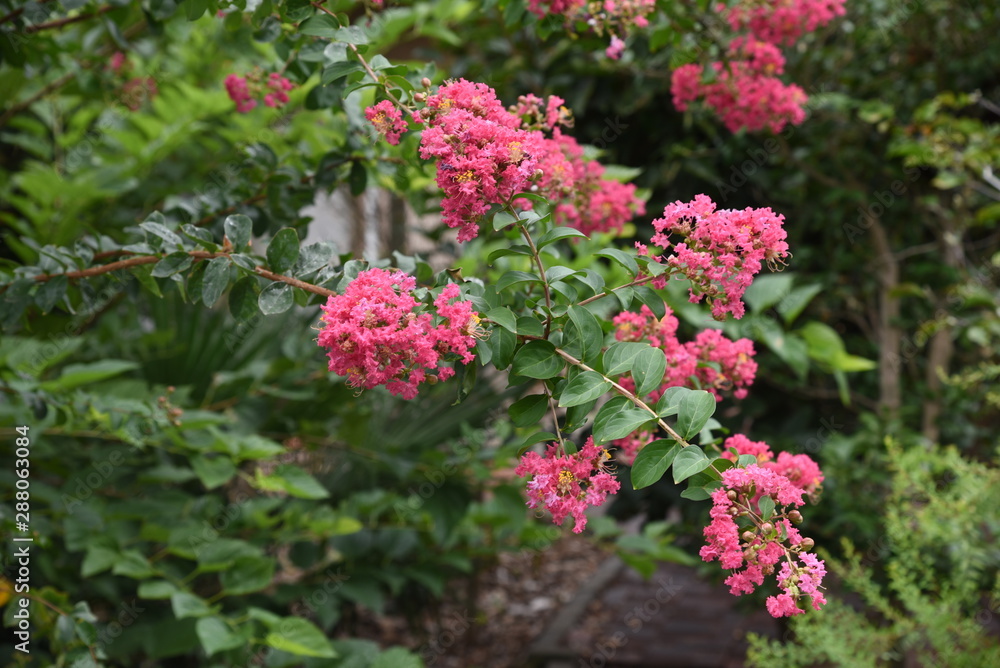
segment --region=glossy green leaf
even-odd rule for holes
[[[604,371],[607,376],[616,376],[631,371],[635,360],[642,352],[651,348],[648,343],[634,342],[616,342],[610,346],[604,354]]]
[[[298,233],[292,228],[283,228],[275,234],[268,246],[266,254],[269,267],[274,273],[284,274],[295,265],[299,256],[299,242]]]
[[[291,286],[287,284],[278,282],[274,282],[264,288],[261,292],[258,299],[258,305],[261,311],[265,315],[272,315],[281,313],[286,311],[294,305],[294,298]]]
[[[337,655],[323,632],[310,622],[300,617],[285,617],[265,636],[265,643],[269,646],[282,651],[297,655],[324,658],[335,658]]]
[[[663,351],[658,348],[649,347],[640,351],[633,361],[631,374],[636,386],[635,394],[641,397],[658,388],[662,385],[666,368],[666,357]]]
[[[231,263],[228,257],[217,257],[209,261],[205,270],[202,282],[202,300],[205,306],[210,307],[216,303],[228,285],[229,277],[229,268]]]
[[[641,489],[659,481],[673,462],[675,457],[681,449],[681,446],[671,439],[660,439],[647,444],[638,452],[632,465],[631,474],[633,489]]]
[[[711,461],[700,448],[694,446],[690,446],[681,449],[674,458],[673,465],[673,476],[674,482],[678,484],[683,481],[707,468],[711,465]]]
[[[538,379],[546,379],[551,378],[559,374],[565,366],[565,362],[555,351],[555,347],[549,341],[529,341],[514,355],[512,372],[517,375]]]
[[[594,400],[601,396],[611,389],[612,385],[601,375],[592,371],[584,371],[570,380],[560,395],[559,402],[559,407],[568,407],[583,404]]]
[[[224,222],[224,232],[231,244],[235,252],[242,252],[249,242],[252,234],[252,222],[250,218],[242,214],[235,214],[227,217]]]
[[[538,424],[548,408],[548,397],[545,395],[529,395],[513,403],[508,410],[509,417],[514,425],[520,427],[525,427]]]
[[[693,390],[683,396],[680,401],[677,422],[675,428],[683,439],[688,440],[699,433],[714,413],[717,403],[714,395],[706,391],[700,390]]]

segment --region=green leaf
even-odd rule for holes
[[[202,301],[206,307],[212,307],[218,301],[226,287],[228,286],[229,276],[230,258],[223,256],[211,259],[206,267],[202,283]]]
[[[497,211],[494,215],[492,220],[493,230],[498,231],[518,222],[518,218],[506,211]]]
[[[521,442],[517,449],[517,456],[519,457],[525,453],[530,447],[539,442],[552,442],[558,440],[557,434],[545,431],[540,431],[538,432],[534,432]]]
[[[68,278],[64,275],[59,275],[42,284],[37,290],[35,294],[35,303],[42,312],[46,314],[52,310],[58,301],[64,297],[67,291],[69,284]]]
[[[281,313],[286,311],[294,305],[294,297],[291,286],[287,284],[278,282],[274,282],[264,288],[261,292],[258,299],[258,305],[261,311],[265,315],[272,315]]]
[[[681,437],[687,440],[698,434],[705,425],[710,417],[714,414],[717,402],[712,394],[703,390],[694,390],[683,396],[680,401],[676,428]]]
[[[181,619],[189,617],[203,617],[212,614],[212,610],[203,599],[189,592],[180,591],[171,595],[170,599],[174,615],[176,619]]]
[[[151,274],[154,277],[159,278],[168,277],[185,270],[189,268],[193,262],[193,258],[186,252],[181,251],[169,254],[154,265]]]
[[[222,618],[215,616],[199,618],[195,625],[195,630],[199,640],[206,654],[210,657],[218,652],[240,648],[247,643],[245,639],[230,628]]]
[[[517,334],[524,336],[544,337],[544,331],[542,323],[536,317],[523,316],[517,318]]]
[[[169,599],[172,595],[178,591],[177,587],[171,582],[164,580],[142,581],[138,587],[137,596],[142,599],[157,600]]]
[[[335,658],[337,655],[332,648],[329,641],[319,629],[307,620],[297,617],[285,617],[277,625],[265,638],[265,643],[272,648],[302,656],[309,656],[323,658]]]
[[[321,241],[304,246],[300,250],[299,257],[292,274],[297,276],[309,274],[327,265],[335,253],[335,247],[329,242]]]
[[[228,595],[242,595],[262,590],[269,586],[274,576],[275,568],[275,561],[267,557],[244,557],[236,560],[232,566],[221,573],[220,579],[224,592]]]
[[[671,439],[659,439],[648,444],[639,451],[632,465],[631,476],[633,489],[641,489],[659,481],[670,466],[681,449],[680,445]]]
[[[629,254],[616,248],[607,248],[594,253],[596,256],[608,258],[613,260],[625,268],[633,276],[638,275],[638,266],[633,254]]]
[[[545,233],[536,243],[536,247],[539,251],[544,247],[561,239],[572,238],[589,238],[585,234],[573,228],[561,227],[554,228]]]
[[[283,491],[294,497],[309,499],[320,499],[329,497],[329,492],[310,474],[304,470],[294,465],[278,465],[273,474],[265,475],[258,468],[256,481],[259,487],[265,491]]]
[[[218,247],[212,235],[209,231],[191,224],[184,224],[181,228],[182,234],[200,245],[210,251],[216,251]]]
[[[635,360],[643,351],[651,348],[648,343],[632,342],[616,342],[610,346],[604,354],[604,373],[609,376],[614,376],[631,371]]]
[[[340,28],[339,24],[334,18],[324,14],[318,14],[303,22],[299,27],[299,32],[305,35],[329,38],[335,38],[337,32]]]
[[[743,297],[744,302],[749,306],[751,310],[758,313],[782,301],[790,292],[794,277],[791,273],[781,273],[779,274],[766,274],[757,276],[746,290]]]
[[[236,473],[236,468],[231,459],[224,457],[209,458],[202,456],[197,456],[190,459],[192,468],[207,489],[211,490],[229,481]]]
[[[773,516],[775,508],[775,503],[771,496],[763,495],[758,501],[758,507],[760,511],[762,519],[767,520]]]
[[[673,463],[673,476],[674,482],[678,484],[683,481],[707,468],[711,465],[711,461],[700,448],[690,446],[682,449],[676,454]]]
[[[509,417],[515,426],[520,427],[525,427],[538,424],[542,417],[543,417],[548,406],[548,397],[545,395],[529,395],[512,404],[508,410]]]
[[[272,239],[268,246],[266,254],[269,267],[274,273],[284,274],[295,265],[299,255],[299,240],[297,232],[291,228],[282,228]]]
[[[234,252],[242,252],[249,243],[252,233],[252,220],[244,214],[235,214],[227,217],[224,222],[224,231],[233,248]]]
[[[140,367],[134,362],[110,359],[92,363],[69,365],[64,368],[59,378],[41,383],[39,387],[43,390],[49,392],[64,392],[85,385],[98,382]]]
[[[786,325],[791,324],[801,313],[808,305],[816,295],[820,293],[823,289],[822,285],[816,284],[812,284],[798,287],[793,290],[777,305],[777,309],[783,318]]]
[[[353,25],[341,28],[334,33],[333,38],[340,42],[357,45],[362,44],[368,44],[368,38],[364,31],[360,26]]]
[[[564,407],[576,406],[595,400],[611,389],[612,385],[601,375],[593,371],[584,371],[573,378],[567,385],[560,395],[559,406]]]
[[[379,654],[369,668],[424,668],[424,663],[418,656],[401,647],[394,647]]]
[[[496,288],[497,292],[501,292],[512,287],[523,284],[541,282],[540,277],[533,273],[513,270],[507,272],[497,281]]]
[[[487,342],[491,349],[494,363],[498,369],[506,369],[511,363],[517,341],[516,335],[508,330],[503,328],[493,330]]]
[[[567,335],[572,343],[577,345],[567,344],[567,348],[572,348],[574,352],[579,351],[582,361],[595,365],[603,349],[604,333],[594,314],[582,306],[574,305],[569,307],[568,314],[573,327],[568,328]]]
[[[558,356],[552,343],[545,341],[530,341],[514,355],[512,372],[517,375],[538,379],[546,379],[551,378],[559,374],[565,366],[563,359]]]
[[[666,357],[663,351],[658,348],[649,347],[640,351],[633,361],[631,374],[636,386],[635,394],[641,397],[658,388],[663,382],[666,366]]]
[[[693,390],[683,387],[672,387],[666,389],[657,402],[655,409],[659,417],[666,417],[675,415],[679,412],[681,399]]]
[[[363,66],[357,61],[348,60],[328,64],[323,70],[321,80],[322,85],[327,85],[354,72],[363,71]]]
[[[146,232],[155,236],[161,239],[165,242],[165,247],[169,247],[183,248],[183,242],[182,238],[161,223],[148,220],[138,226]],[[159,215],[159,220],[163,219],[162,215]]]
[[[485,318],[510,331],[516,333],[517,331],[517,319],[511,310],[506,307],[499,307],[490,310],[485,314]]]
[[[85,579],[111,568],[118,558],[118,551],[106,545],[98,544],[89,544],[84,558],[81,567],[80,575]]]
[[[644,424],[655,418],[648,413],[635,407],[626,397],[614,397],[601,408],[595,418],[593,434],[595,443],[601,444],[627,436]]]
[[[487,264],[492,266],[495,260],[506,256],[517,255],[531,257],[531,253],[530,248],[524,245],[515,245],[509,247],[501,248],[491,252],[487,258]]]
[[[233,317],[240,323],[246,322],[256,317],[259,313],[257,279],[249,276],[245,276],[235,283],[228,297],[229,310]]]

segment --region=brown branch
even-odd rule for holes
[[[65,276],[70,279],[86,278],[104,274],[123,269],[155,263],[162,260],[164,256],[153,255],[151,256],[138,256],[82,270],[49,274],[41,274],[33,277],[36,282],[46,282],[60,276]],[[275,273],[261,266],[255,266],[255,273],[262,277],[275,282],[282,282],[317,295],[327,297],[337,295],[334,291],[287,276]],[[188,251],[188,255],[196,261],[208,260],[220,257],[227,257],[231,254],[226,252]]]
[[[23,30],[26,34],[30,34],[46,30],[60,27],[74,23],[90,19],[111,11],[117,7],[111,5],[107,5],[99,8],[94,13],[82,14],[71,17],[66,17],[48,22],[27,27]]]
[[[0,25],[6,23],[15,19],[23,13],[24,8],[23,6],[13,10],[6,15],[0,18]],[[36,0],[37,4],[43,4],[49,1],[47,0]]]
[[[69,82],[75,77],[75,73],[71,73],[66,74],[43,87],[40,91],[30,97],[26,100],[12,106],[0,116],[0,127],[4,126],[13,116],[26,109],[45,96]]]
[[[616,287],[610,291],[605,291],[583,300],[578,303],[579,307],[595,301],[598,300],[625,288],[631,287],[649,282],[655,278],[654,276],[644,276],[646,277],[637,278],[628,284]]]

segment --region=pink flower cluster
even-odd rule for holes
[[[767,127],[777,134],[788,124],[797,125],[805,119],[804,105],[809,98],[799,86],[783,84],[776,76],[783,73],[785,61],[776,44],[790,45],[801,36],[844,14],[844,0],[740,0],[735,5],[717,4],[716,11],[725,17],[734,31],[745,31],[730,42],[725,63],[715,62],[709,64],[716,76],[709,82],[704,82],[704,66],[697,64],[683,65],[674,71],[672,77],[672,93],[675,106],[683,112],[693,100],[704,98],[705,106],[715,111],[730,131],[735,132],[743,128],[749,131],[758,131]]]
[[[741,434],[734,434],[723,443],[725,450],[721,457],[735,461],[738,455],[755,455],[758,465],[787,478],[791,484],[812,497],[816,496],[820,491],[824,477],[818,464],[806,454],[793,454],[786,452],[779,453],[776,460],[767,443],[750,441],[747,437]],[[738,454],[734,455],[731,449],[735,449]]]
[[[716,205],[707,195],[696,195],[691,203],[675,202],[665,207],[663,217],[652,222],[656,232],[651,239],[653,244],[665,249],[660,259],[691,280],[690,301],[699,302],[706,297],[711,304],[713,317],[720,320],[729,312],[736,318],[741,318],[745,311],[742,296],[765,261],[773,271],[789,256],[783,224],[784,218],[770,209],[716,210]],[[671,242],[671,235],[678,235],[683,241]]]
[[[653,347],[662,349],[666,358],[667,368],[662,386],[649,395],[656,401],[668,387],[682,386],[710,391],[721,402],[723,392],[732,391],[734,398],[741,399],[746,397],[748,387],[754,382],[757,366],[753,359],[755,353],[753,342],[745,338],[732,342],[720,330],[706,329],[697,334],[695,340],[682,343],[676,337],[678,322],[669,307],[665,306],[666,312],[663,318],[657,319],[649,308],[643,304],[639,313],[625,311],[613,318],[616,340],[623,341],[649,342]]]
[[[691,102],[703,97],[705,106],[715,111],[729,130],[735,132],[743,128],[749,131],[758,131],[767,127],[777,134],[787,124],[798,125],[806,118],[803,106],[809,98],[799,86],[785,84],[776,77],[784,71],[784,57],[773,44],[748,38],[738,38],[730,44],[728,53],[729,59],[727,63],[715,62],[710,65],[716,73],[715,80],[707,83],[702,82],[704,70],[700,64],[681,65],[672,75],[672,93],[675,106],[682,111],[686,110]]]
[[[721,472],[723,486],[712,492],[711,522],[704,530],[706,545],[701,548],[700,555],[705,562],[718,560],[723,568],[734,572],[725,580],[733,595],[749,594],[762,584],[765,576],[777,573],[776,579],[783,594],[769,597],[765,603],[773,617],[790,616],[802,613],[799,603],[802,595],[809,595],[813,609],[819,610],[826,601],[820,589],[825,571],[824,563],[808,551],[815,545],[811,539],[803,537],[793,525],[801,521],[801,514],[795,509],[803,503],[803,491],[782,475],[757,465],[751,465],[745,468],[733,468]],[[760,511],[760,500],[769,496],[774,506],[773,514],[766,517]]]
[[[117,50],[110,58],[106,68],[112,75],[119,87],[118,93],[120,101],[131,111],[136,111],[140,109],[144,102],[151,100],[159,93],[154,77],[129,77],[133,69],[133,64],[126,53]]]
[[[228,75],[225,80],[225,86],[230,99],[236,104],[236,108],[239,113],[247,113],[257,106],[258,100],[263,94],[263,101],[266,106],[274,108],[284,106],[289,100],[288,92],[294,88],[294,84],[278,73],[272,71],[265,80],[262,73],[258,68],[243,77],[233,74]]]
[[[349,385],[364,389],[385,385],[390,393],[409,399],[415,398],[419,383],[446,379],[454,375],[454,369],[441,365],[445,354],[456,354],[465,365],[474,359],[472,351],[476,340],[479,318],[468,301],[450,302],[461,294],[457,284],[448,284],[434,301],[437,318],[428,312],[418,312],[418,304],[411,294],[416,284],[416,279],[401,272],[373,268],[361,272],[347,287],[343,294],[331,296],[322,308],[324,325],[318,337],[318,344],[328,349],[329,371],[348,377]]]
[[[587,523],[585,511],[588,506],[598,506],[604,503],[608,494],[616,494],[621,485],[608,470],[607,463],[610,457],[608,451],[595,445],[591,436],[582,449],[573,454],[566,454],[561,446],[555,443],[549,445],[544,456],[532,451],[525,453],[515,471],[518,476],[532,476],[527,484],[529,508],[543,507],[551,512],[554,524],[560,524],[571,514],[575,521],[573,533],[582,533]]]
[[[731,7],[722,2],[716,5],[716,11],[726,19],[735,32],[746,29],[758,39],[777,44],[791,44],[804,34],[813,31],[845,13],[844,4],[846,0],[772,0],[764,2],[757,0],[742,0]]]
[[[549,15],[564,15],[567,24],[577,21],[585,22],[599,35],[610,34],[611,42],[605,53],[609,58],[618,59],[626,47],[622,38],[631,28],[645,28],[650,23],[646,17],[655,9],[655,0],[596,0],[588,2],[587,0],[529,0],[529,10],[540,18]]]
[[[365,109],[365,115],[379,133],[386,137],[386,141],[392,145],[398,145],[401,134],[407,130],[408,126],[398,108],[391,101],[385,100]]]
[[[723,392],[732,392],[735,398],[742,399],[747,395],[747,389],[754,381],[757,367],[753,342],[745,338],[733,341],[724,336],[720,330],[709,329],[699,332],[694,341],[682,343],[676,337],[678,321],[669,308],[663,318],[657,319],[649,308],[643,305],[639,313],[625,311],[613,318],[616,339],[620,341],[647,342],[652,346],[663,350],[667,365],[663,381],[659,388],[650,393],[650,399],[656,402],[669,387],[688,387],[692,389],[704,389],[715,395],[717,401],[721,401]],[[613,441],[612,445],[618,448],[615,458],[627,465],[631,465],[639,451],[656,437],[650,432],[637,431],[624,438]],[[634,383],[629,376],[618,380],[626,389],[634,390]]]
[[[643,210],[642,202],[635,197],[635,187],[603,179],[603,166],[583,158],[583,151],[572,138],[562,135],[559,125],[570,126],[572,119],[561,98],[550,97],[546,103],[534,96],[524,96],[509,110],[504,108],[491,87],[461,79],[444,84],[436,93],[425,97],[426,106],[414,114],[414,120],[425,126],[421,139],[420,155],[425,159],[438,159],[436,183],[443,191],[443,220],[448,227],[459,228],[458,241],[467,241],[478,236],[478,222],[493,204],[509,204],[517,193],[531,191],[555,200],[569,199],[568,203],[556,208],[556,219],[562,224],[572,225],[585,232],[620,228],[632,215]],[[522,198],[516,203],[527,210],[532,204]],[[553,132],[551,138],[545,136],[545,130]]]

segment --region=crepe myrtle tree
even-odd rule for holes
[[[678,321],[661,296],[669,281],[687,281],[691,302],[706,304],[715,320],[743,317],[743,294],[762,269],[778,270],[791,259],[782,216],[768,208],[727,210],[700,193],[670,204],[653,221],[649,241],[624,248],[610,242],[630,220],[647,214],[636,186],[613,180],[572,136],[573,114],[559,97],[525,94],[505,105],[488,84],[451,77],[424,63],[394,63],[375,49],[404,8],[393,13],[380,2],[262,2],[249,11],[240,3],[189,0],[178,5],[190,21],[218,13],[221,20],[266,31],[285,65],[230,74],[220,82],[238,115],[289,108],[322,88],[330,113],[346,114],[350,130],[368,137],[364,151],[324,156],[316,169],[288,173],[235,203],[188,222],[167,207],[149,212],[119,238],[88,234],[71,245],[40,245],[27,234],[19,242],[35,263],[6,263],[0,271],[2,322],[7,331],[55,309],[73,310],[88,279],[107,274],[132,277],[152,296],[172,282],[190,302],[212,307],[224,297],[238,322],[286,313],[294,306],[320,306],[315,329],[287,333],[317,340],[316,360],[361,393],[383,385],[392,394],[411,400],[428,384],[455,383],[459,401],[475,386],[477,366],[491,366],[532,391],[509,406],[510,422],[531,432],[523,441],[516,473],[524,479],[528,507],[548,510],[557,525],[572,515],[575,533],[586,528],[585,508],[602,504],[621,487],[611,460],[630,464],[630,482],[636,489],[652,485],[668,474],[686,499],[713,503],[701,556],[731,572],[726,582],[735,596],[752,592],[772,575],[776,586],[766,608],[778,618],[822,606],[824,565],[812,552],[814,542],[797,531],[806,499],[816,500],[824,476],[809,456],[778,453],[742,434],[716,438],[715,406],[725,396],[744,397],[756,376],[753,343],[708,328],[686,343],[677,338]],[[730,33],[714,36],[725,48],[683,50],[685,3],[621,0],[604,2],[500,2],[507,23],[522,23],[547,39],[566,31],[594,33],[610,41],[594,58],[623,58],[629,34],[655,25],[659,40],[668,30],[683,60],[673,75],[675,104],[683,110],[701,100],[733,131],[777,130],[804,121],[802,90],[778,80],[784,62],[779,48],[843,12],[842,1],[739,2],[714,6]],[[263,228],[242,211],[286,187],[314,191],[343,178],[363,190],[367,166],[383,160],[433,178],[445,227],[456,229],[459,244],[485,237],[501,241],[474,277],[446,271],[437,274],[419,257],[368,262],[337,254],[328,243],[302,244],[299,226],[274,215]],[[14,9],[2,19],[7,38],[43,35],[107,15],[125,22],[129,7],[64,10],[37,3]],[[130,58],[115,46],[102,50],[108,76],[127,77]],[[159,94],[154,81],[122,84],[142,92],[125,106],[131,110]],[[5,62],[36,58],[8,38]],[[0,124],[29,109],[36,99],[9,105]],[[567,436],[588,423],[592,432],[580,446]],[[168,20],[172,9],[157,5],[156,20]],[[594,270],[597,262],[616,267],[613,273]],[[544,419],[554,432],[537,429]],[[605,275],[623,277],[610,286]]]

